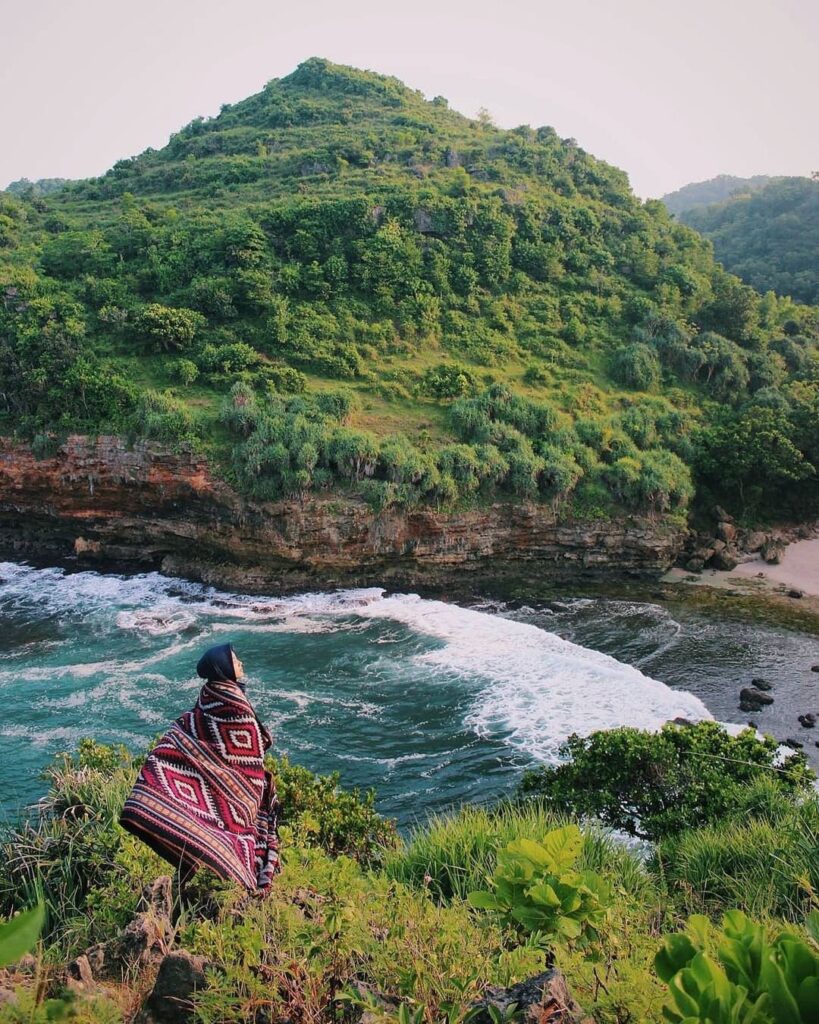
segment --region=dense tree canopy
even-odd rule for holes
[[[819,310],[771,294],[760,295],[715,264],[708,242],[670,217],[662,203],[636,200],[623,174],[547,128],[498,129],[489,118],[470,120],[392,79],[312,59],[250,98],[185,127],[163,148],[120,161],[101,178],[69,183],[51,194],[0,194],[0,428],[29,436],[113,429],[205,448],[241,488],[264,499],[336,487],[355,489],[378,509],[397,504],[511,498],[546,501],[564,514],[684,514],[696,486],[751,513],[807,512],[818,498],[815,485]],[[761,451],[784,464],[747,487],[744,475]],[[769,411],[757,430],[743,426],[759,407]]]
[[[775,179],[759,190],[739,195],[716,205],[694,208],[682,214],[681,219],[711,240],[717,257],[729,270],[760,291],[772,290],[805,303],[819,304],[819,179],[796,178]]]

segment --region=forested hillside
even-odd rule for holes
[[[0,429],[34,438],[36,450],[49,451],[66,431],[115,431],[204,448],[216,467],[247,494],[265,498],[339,487],[359,491],[373,507],[486,500],[500,495],[551,502],[564,515],[605,516],[624,510],[684,514],[697,488],[700,502],[719,500],[746,515],[807,514],[819,505],[815,466],[819,461],[819,311],[770,294],[761,296],[716,264],[708,241],[670,217],[662,203],[636,200],[625,175],[547,128],[497,129],[487,115],[471,120],[389,78],[312,59],[248,99],[182,128],[163,149],[120,161],[102,178],[67,184],[50,196],[0,196]]]
[[[739,195],[721,204],[689,210],[680,218],[713,241],[715,255],[729,270],[760,291],[771,289],[805,303],[819,303],[819,179],[795,177],[774,180],[763,188],[750,194]]]
[[[704,181],[690,183],[671,193],[664,195],[661,200],[672,214],[679,215],[694,208],[722,202],[738,194],[746,195],[769,184],[774,179],[765,175],[758,175],[747,178],[724,174]]]

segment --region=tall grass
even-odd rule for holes
[[[686,913],[703,912],[716,915],[735,906],[755,917],[779,916],[799,923],[813,907],[819,907],[819,802],[812,798],[801,805],[792,805],[784,814],[780,809],[775,815],[738,819],[686,832],[661,844],[653,863],[663,874],[673,897]]]
[[[552,829],[567,823],[568,819],[546,809],[535,800],[523,803],[505,802],[489,808],[465,804],[455,815],[431,817],[425,825],[415,830],[404,848],[389,855],[384,869],[391,878],[427,887],[438,900],[445,901],[464,899],[469,891],[485,887],[486,879],[493,871],[498,851],[511,841],[521,837],[539,839]],[[651,888],[651,880],[638,859],[624,846],[599,829],[586,826],[581,868],[597,871],[630,893],[638,895]]]

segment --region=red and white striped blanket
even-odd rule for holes
[[[181,716],[149,754],[123,810],[119,823],[173,864],[189,870],[198,865],[209,866],[218,876],[235,880],[251,891],[267,891],[280,867],[277,830],[278,805],[272,774],[264,768],[264,752],[273,744],[270,734],[258,720],[251,704],[237,683],[221,681],[205,683],[194,708]]]

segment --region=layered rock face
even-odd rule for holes
[[[664,571],[680,553],[686,531],[682,527],[638,517],[599,522],[557,521],[547,505],[501,503],[452,512],[423,509],[374,513],[362,500],[336,495],[312,495],[305,499],[263,503],[246,500],[212,475],[203,457],[171,452],[153,443],[140,442],[130,447],[123,438],[72,436],[54,455],[38,460],[28,446],[0,439],[0,555],[9,558],[60,561],[71,558],[88,567],[118,566],[160,570],[247,592],[281,592],[314,587],[373,585],[449,587],[462,590],[517,581],[534,584],[608,576],[652,576]]]

